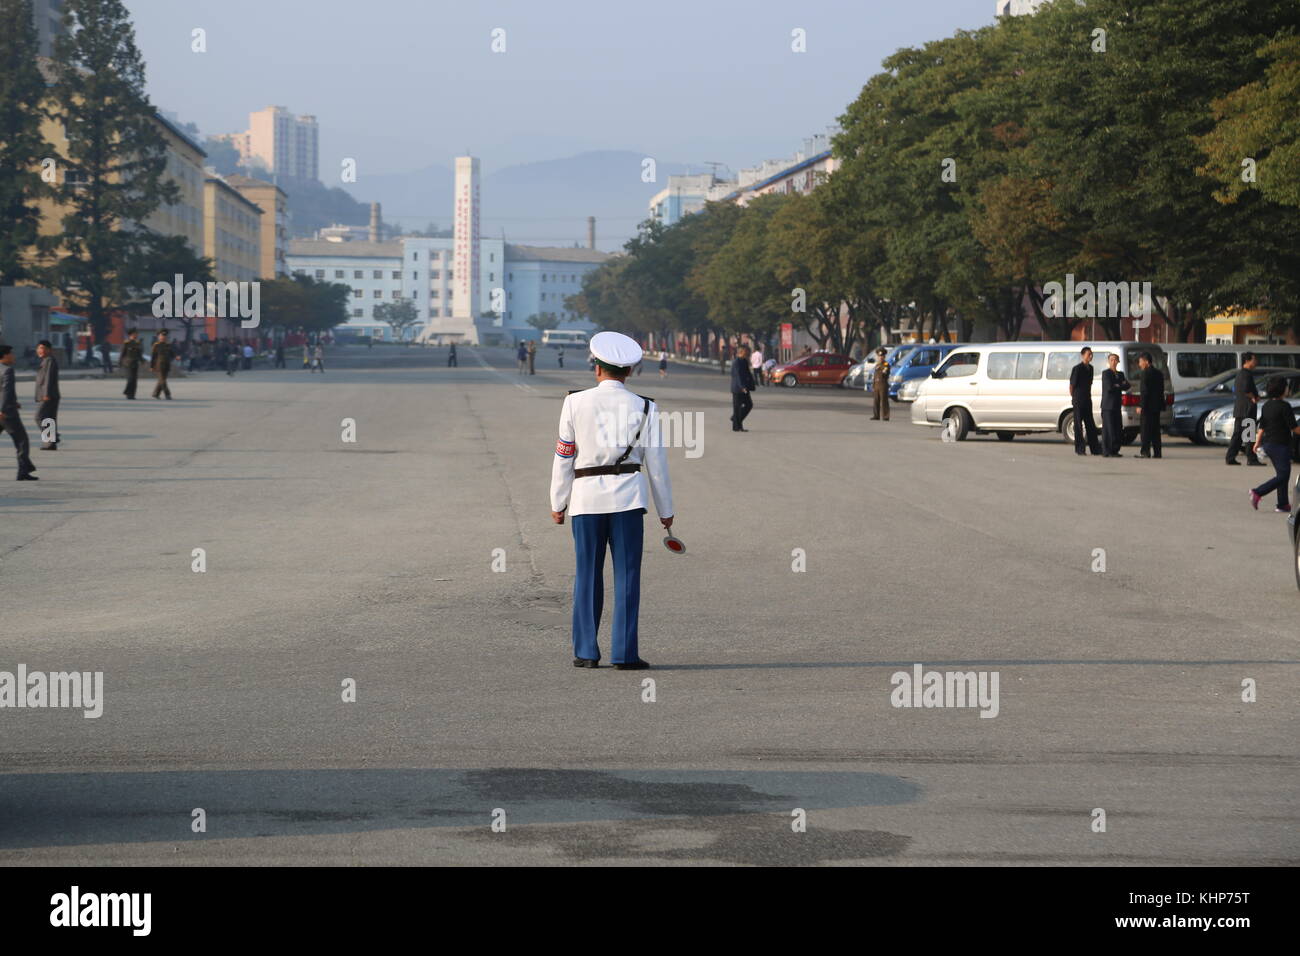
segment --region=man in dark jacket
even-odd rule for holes
[[[1081,350],[1081,361],[1074,366],[1071,372],[1069,383],[1074,422],[1075,450],[1077,455],[1085,455],[1089,449],[1093,455],[1101,455],[1102,451],[1094,418],[1091,393],[1094,373],[1091,363],[1093,352],[1091,348],[1085,346]]]
[[[1163,373],[1155,367],[1149,352],[1143,352],[1139,357],[1139,366],[1141,370],[1140,393],[1141,448],[1138,458],[1161,458],[1161,437],[1160,418],[1165,405],[1165,390]]]
[[[733,431],[743,432],[748,430],[743,427],[743,421],[753,407],[752,399],[750,395],[755,386],[751,371],[747,360],[748,349],[742,346],[737,349],[736,356],[731,365],[731,390],[733,398],[733,412],[732,421]]]
[[[1256,409],[1259,399],[1259,392],[1253,371],[1258,363],[1255,353],[1247,352],[1242,355],[1242,363],[1234,382],[1234,413],[1235,419],[1233,432],[1226,454],[1226,465],[1239,465],[1237,458],[1238,452],[1244,448],[1249,466],[1263,466],[1255,453],[1252,442],[1243,442],[1243,431],[1248,421],[1254,424]]]
[[[10,345],[0,345],[0,429],[8,432],[14,444],[17,456],[18,468],[17,480],[39,480],[33,473],[36,469],[30,458],[30,443],[20,418],[20,406],[17,400],[13,364],[16,358]]]
[[[37,404],[36,426],[43,439],[41,450],[57,450],[59,440],[57,420],[61,395],[58,377],[58,365],[54,355],[53,345],[47,340],[41,340],[37,345],[37,354],[40,361],[35,380],[35,400]]]
[[[126,385],[123,393],[128,399],[135,400],[140,365],[143,360],[143,347],[139,339],[138,329],[131,328],[128,332],[120,354],[119,364],[124,369],[126,376]]]
[[[169,333],[167,329],[163,329],[158,332],[158,336],[152,347],[151,360],[151,368],[156,372],[157,382],[152,396],[156,399],[165,394],[167,400],[171,400],[172,396],[167,382],[174,356],[173,347],[169,340]]]
[[[1119,355],[1113,352],[1108,355],[1108,368],[1102,372],[1102,394],[1101,407],[1102,423],[1103,457],[1122,457],[1120,450],[1122,443],[1122,393],[1129,390],[1131,386],[1124,374],[1118,369]]]

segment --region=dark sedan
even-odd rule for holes
[[[1212,411],[1233,400],[1236,369],[1217,375],[1200,388],[1177,395],[1174,403],[1171,423],[1166,430],[1168,434],[1187,438],[1198,444],[1206,444],[1205,426],[1206,418]],[[1262,395],[1267,379],[1279,373],[1288,376],[1288,394],[1294,394],[1300,386],[1300,372],[1294,369],[1261,366],[1255,369],[1256,383]]]

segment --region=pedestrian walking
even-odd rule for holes
[[[1092,389],[1094,370],[1091,365],[1093,350],[1086,346],[1081,349],[1081,360],[1072,368],[1069,381],[1069,387],[1074,421],[1075,451],[1077,455],[1086,455],[1089,449],[1093,455],[1101,455],[1102,451],[1098,436],[1098,429],[1093,415],[1092,396]]]
[[[227,375],[232,377],[238,369],[240,365],[240,357],[238,347],[232,344],[225,345],[225,359]]]
[[[1124,374],[1118,369],[1119,361],[1118,353],[1113,352],[1108,355],[1108,368],[1102,372],[1102,398],[1101,405],[1102,425],[1103,457],[1122,457],[1120,450],[1122,443],[1122,393],[1130,389],[1131,385]]]
[[[312,373],[319,370],[323,376],[325,370],[323,362],[324,354],[323,344],[318,340],[313,351],[312,369]]]
[[[274,354],[274,368],[281,369],[286,368],[285,344],[282,341],[276,344]]]
[[[113,370],[110,346],[108,342],[101,342],[99,349],[101,360],[101,367],[106,375],[110,375]]]
[[[41,450],[57,450],[59,441],[57,418],[61,395],[58,375],[59,367],[54,355],[53,344],[47,340],[41,340],[37,345],[37,355],[40,361],[35,380],[35,400],[37,404],[36,423],[38,433],[42,436]]]
[[[666,351],[661,351],[659,365],[658,364],[660,378],[666,378],[668,373],[668,356]]]
[[[565,352],[563,346],[560,346],[557,357],[558,367],[563,369],[564,365]]]
[[[455,341],[450,344],[447,366],[450,367],[458,367],[457,347]]]
[[[751,374],[756,386],[764,384],[762,376],[764,357],[761,347],[755,347],[749,359]]]
[[[1165,406],[1164,374],[1154,365],[1151,353],[1144,350],[1139,356],[1140,380],[1140,421],[1141,447],[1138,458],[1162,458],[1160,417]]]
[[[1285,398],[1286,380],[1279,376],[1269,380],[1266,393],[1267,399],[1259,413],[1256,437],[1252,451],[1258,456],[1261,447],[1275,469],[1275,476],[1249,492],[1252,506],[1257,509],[1260,499],[1275,489],[1277,493],[1276,512],[1290,514],[1289,492],[1292,463],[1292,436],[1300,434],[1294,409]]]
[[[1244,449],[1247,457],[1247,464],[1251,466],[1262,466],[1254,450],[1254,446],[1245,442],[1243,435],[1246,429],[1255,427],[1256,408],[1260,399],[1254,371],[1258,363],[1258,356],[1251,351],[1242,354],[1242,363],[1234,381],[1234,397],[1233,410],[1235,418],[1233,431],[1225,458],[1227,465],[1239,465],[1237,458],[1238,452]]]
[[[251,344],[245,342],[242,349],[243,355],[243,370],[251,370],[255,351]]]
[[[526,345],[521,341],[518,345],[516,356],[518,364],[518,373],[521,375],[525,374],[527,367],[528,355]]]
[[[126,377],[126,384],[123,394],[130,400],[135,400],[138,383],[139,368],[143,360],[143,346],[139,339],[138,329],[130,328],[120,354],[120,366],[124,369]]]
[[[527,363],[529,375],[535,375],[535,359],[537,346],[535,341],[531,339],[526,344]]]
[[[15,447],[18,468],[16,481],[40,480],[32,473],[37,470],[30,457],[30,442],[20,416],[21,405],[17,401],[14,366],[15,356],[11,345],[0,345],[0,429],[8,432]]]
[[[872,386],[874,402],[874,413],[870,420],[879,420],[890,421],[890,401],[888,391],[889,386],[890,366],[886,359],[887,351],[884,347],[877,347],[877,360],[874,366]]]
[[[748,358],[748,348],[739,346],[731,370],[731,389],[733,401],[732,430],[738,432],[748,432],[742,425],[745,419],[752,409],[753,405],[751,393],[755,386]]]
[[[174,357],[174,349],[169,339],[169,333],[167,329],[163,329],[158,332],[157,337],[151,348],[151,367],[156,375],[156,383],[152,398],[158,399],[163,394],[167,400],[171,400],[172,396],[168,383],[168,378]]]
[[[303,345],[302,366],[303,370],[311,370],[311,350],[309,345],[305,341]]]
[[[614,575],[614,609],[611,633],[611,660],[616,670],[641,670],[650,666],[639,654],[640,571],[644,536],[643,517],[652,500],[664,529],[672,528],[674,513],[666,450],[659,441],[657,407],[652,400],[632,393],[624,384],[632,368],[644,355],[635,340],[618,332],[601,332],[592,337],[589,348],[596,364],[596,387],[569,393],[561,410],[550,492],[552,520],[562,525],[567,514],[571,516],[576,562],[572,632],[575,667],[597,668],[601,657],[597,634],[603,609],[605,552],[611,552]],[[609,422],[625,422],[624,434],[609,435]]]

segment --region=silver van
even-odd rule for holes
[[[1242,354],[1252,351],[1257,355],[1261,366],[1300,368],[1300,346],[1260,344],[1255,345],[1163,343],[1160,347],[1166,352],[1169,376],[1175,392],[1179,394],[1201,388],[1216,376],[1239,368]]]
[[[1074,442],[1074,419],[1069,391],[1069,378],[1084,346],[1093,348],[1093,412],[1100,429],[1101,372],[1108,368],[1108,357],[1112,352],[1119,355],[1119,367],[1134,387],[1124,395],[1122,409],[1123,443],[1131,442],[1140,432],[1138,355],[1149,351],[1154,365],[1165,375],[1165,401],[1161,416],[1162,429],[1170,423],[1173,395],[1162,347],[1145,342],[1010,342],[960,346],[921,384],[911,410],[913,423],[945,429],[945,439],[962,441],[970,434],[996,434],[1000,441],[1011,441],[1016,435],[1057,431],[1067,442]]]

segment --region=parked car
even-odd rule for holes
[[[1214,444],[1229,445],[1235,426],[1235,416],[1232,404],[1227,404],[1209,413],[1205,420],[1204,431],[1205,440]],[[1300,461],[1300,436],[1292,435],[1292,461]],[[1293,408],[1300,409],[1300,395],[1292,395],[1286,399]]]
[[[889,393],[892,398],[901,400],[900,391],[905,383],[914,380],[922,380],[929,377],[930,373],[957,345],[951,344],[925,344],[912,348],[902,356],[896,364],[891,364],[891,373],[889,381]]]
[[[1093,369],[1105,370],[1110,353],[1119,355],[1119,368],[1132,382],[1138,378],[1138,355],[1150,351],[1155,367],[1165,372],[1165,357],[1159,346],[1143,343],[1105,342],[1023,342],[957,346],[919,389],[912,405],[912,423],[945,429],[945,439],[963,441],[972,430],[977,434],[997,433],[999,440],[1010,441],[1017,435],[1058,430],[1064,439],[1073,443],[1075,424],[1069,392],[1069,376],[1085,344],[1094,350]],[[1139,433],[1138,396],[1136,392],[1123,396],[1121,441],[1130,442]],[[1173,396],[1166,373],[1162,424],[1169,422]],[[1100,408],[1101,371],[1094,374],[1093,410]]]
[[[1176,395],[1172,419],[1166,432],[1172,436],[1185,437],[1198,444],[1206,444],[1205,425],[1209,415],[1233,397],[1237,369],[1218,374],[1201,388]],[[1300,393],[1300,372],[1292,369],[1259,366],[1255,368],[1256,384],[1262,394],[1268,378],[1278,374],[1286,375],[1289,380],[1287,393]]]
[[[840,385],[854,363],[851,357],[836,353],[818,351],[799,357],[786,364],[778,364],[772,371],[771,379],[773,383],[793,387],[800,384],[809,385],[823,384],[828,385]]]
[[[844,379],[840,383],[842,387],[865,389],[873,374],[876,357],[873,353],[850,368]]]

